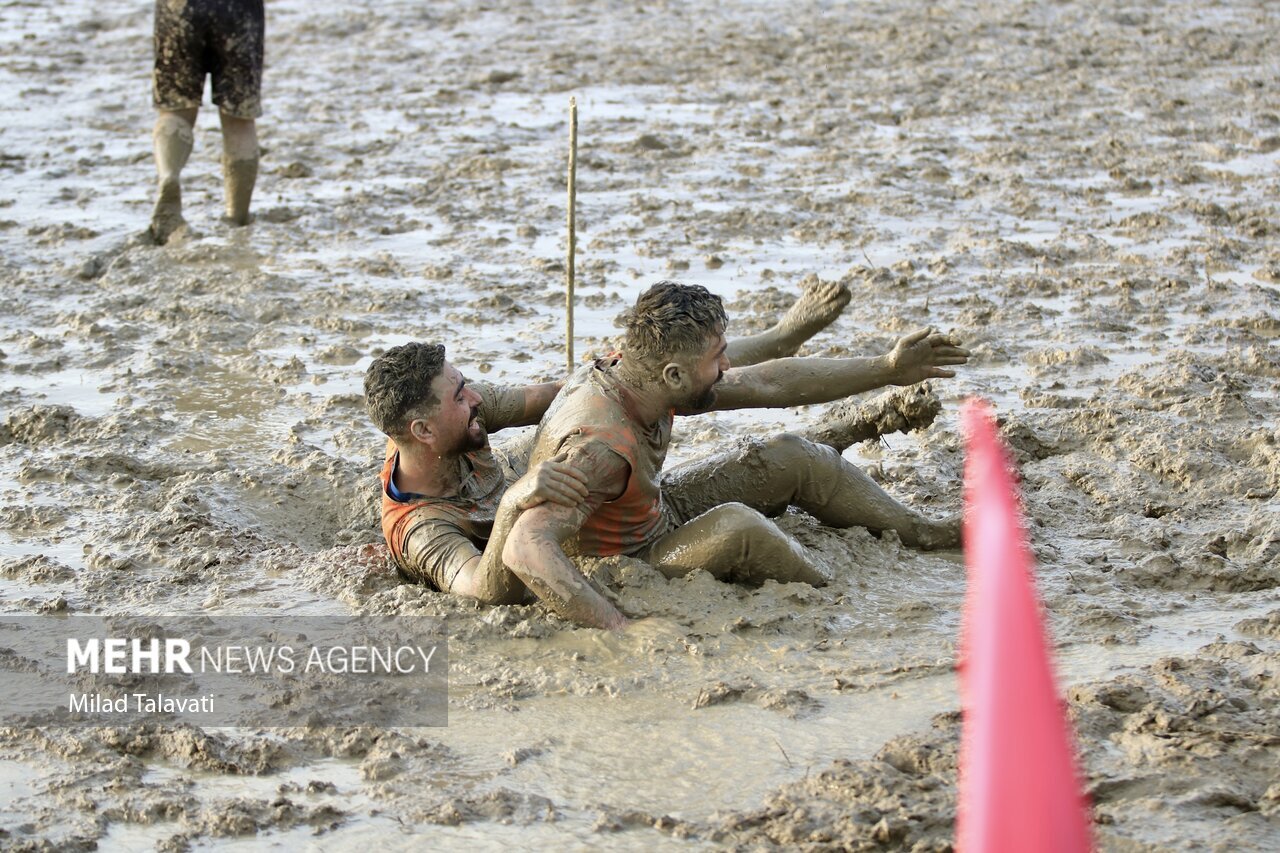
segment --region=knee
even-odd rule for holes
[[[505,568],[499,567],[497,571],[482,573],[470,567],[461,571],[449,586],[448,593],[474,599],[484,605],[508,605],[521,603],[524,599],[525,587],[518,577]]]
[[[763,527],[771,526],[763,514],[745,504],[737,502],[730,502],[717,507],[714,511],[714,525],[709,534],[715,538],[738,539],[752,535]]]
[[[839,466],[842,458],[840,452],[829,446],[816,443],[806,438],[790,433],[782,433],[764,441],[764,446],[761,452],[766,463],[794,477],[797,484],[802,484],[810,480],[816,472],[829,470],[834,466]]]
[[[824,576],[810,564],[799,545],[769,519],[757,511],[742,504],[734,503],[718,508],[724,511],[723,532],[726,543],[724,550],[729,557],[732,570],[730,578],[755,585],[771,578],[783,583],[799,581],[819,586],[826,584]]]
[[[234,160],[243,159],[252,159],[258,157],[256,126],[253,120],[238,119],[224,114],[222,116],[222,129],[225,149],[229,158]]]
[[[470,597],[474,598],[480,603],[486,605],[514,605],[523,603],[525,595],[525,587],[515,576],[508,573],[510,577],[504,578],[502,582],[479,587]]]
[[[153,137],[158,139],[165,138],[175,138],[190,145],[194,140],[194,114],[190,118],[181,112],[169,111],[159,113],[153,131]]]
[[[761,512],[744,504],[733,502],[717,508],[714,529],[711,533],[712,538],[720,541],[727,550],[733,551],[738,561],[746,561],[763,548],[771,548],[786,537],[781,530]]]
[[[768,461],[789,469],[812,457],[815,445],[810,441],[792,433],[781,433],[770,437],[762,442],[761,452]]]

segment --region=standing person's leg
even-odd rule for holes
[[[222,112],[221,119],[224,146],[223,165],[226,218],[232,223],[239,226],[248,224],[250,204],[259,166],[258,144],[255,121],[251,119],[239,119]]]
[[[158,178],[158,188],[149,231],[157,243],[165,243],[174,232],[185,225],[182,210],[180,174],[189,158],[194,142],[194,126],[197,114],[197,108],[180,110],[160,110],[153,131],[153,148]]]
[[[153,147],[158,177],[157,199],[149,230],[153,238],[160,243],[166,242],[172,233],[185,224],[182,214],[180,174],[190,155],[194,140],[193,128],[202,98],[205,74],[202,58],[203,47],[190,5],[180,0],[157,0],[155,5],[154,36],[153,102],[159,112],[153,131]]]
[[[235,225],[248,225],[250,204],[259,168],[259,150],[255,119],[262,115],[261,96],[265,26],[262,0],[228,0],[219,4],[211,38],[213,65],[211,70],[213,102],[219,106],[224,146],[223,169],[226,218]]]

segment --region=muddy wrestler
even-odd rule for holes
[[[530,465],[553,460],[585,474],[588,496],[582,503],[544,502],[521,512],[503,548],[503,562],[521,582],[561,616],[583,625],[618,629],[628,620],[583,577],[569,557],[623,554],[646,560],[671,578],[700,569],[722,579],[758,583],[768,579],[824,584],[827,572],[818,559],[769,520],[793,505],[832,527],[860,526],[873,531],[895,530],[905,544],[922,548],[950,547],[959,544],[960,518],[931,519],[895,500],[836,450],[790,434],[742,441],[738,448],[679,466],[664,477],[662,470],[675,417],[731,409],[791,406],[826,402],[887,385],[904,385],[955,375],[949,367],[965,363],[969,354],[950,337],[925,329],[901,338],[888,354],[874,358],[787,358],[734,369],[724,334],[727,320],[719,297],[698,286],[664,281],[647,290],[624,316],[625,334],[621,355],[580,368],[559,393],[538,428]]]
[[[520,511],[551,502],[567,509],[580,505],[588,496],[586,475],[554,453],[526,473],[531,434],[492,445],[489,434],[538,423],[562,386],[560,382],[511,387],[470,381],[446,359],[444,346],[414,343],[393,348],[373,361],[365,377],[366,406],[373,422],[388,437],[385,462],[380,476],[382,527],[390,552],[402,575],[436,589],[494,604],[521,602],[527,594],[525,584],[501,563],[503,538]],[[792,354],[810,337],[833,321],[848,303],[851,295],[845,285],[814,279],[777,324],[762,333],[728,343],[733,359],[747,365]]]

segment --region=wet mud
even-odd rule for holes
[[[671,277],[705,284],[727,299],[736,335],[769,327],[816,278],[850,288],[849,307],[801,353],[870,356],[925,324],[957,336],[975,355],[956,379],[932,383],[940,409],[882,409],[898,431],[845,451],[892,495],[934,518],[958,510],[963,457],[956,410],[966,394],[990,397],[1019,465],[1029,528],[1104,850],[1276,849],[1280,723],[1275,680],[1280,600],[1280,293],[1280,81],[1277,9],[1266,2],[1095,4],[680,4],[388,3],[331,9],[291,0],[269,3],[260,168],[249,228],[222,223],[221,137],[213,109],[202,109],[182,184],[184,227],[163,247],[142,239],[155,199],[149,83],[151,6],[112,2],[0,6],[0,267],[0,610],[41,614],[209,612],[424,613],[450,620],[450,727],[437,729],[8,728],[0,732],[0,847],[32,850],[270,846],[564,845],[607,849],[795,846],[944,850],[955,809],[955,640],[964,588],[959,552],[916,552],[890,533],[826,529],[795,511],[779,523],[838,573],[828,586],[722,584],[703,571],[669,580],[641,561],[613,557],[586,566],[626,612],[661,617],[626,637],[573,628],[537,607],[484,608],[399,582],[378,540],[375,476],[383,447],[362,412],[361,373],[379,351],[410,339],[441,338],[466,374],[493,381],[540,382],[561,374],[567,98],[579,99],[577,353],[587,359],[614,347],[613,317],[649,282]],[[872,397],[841,407],[710,415],[678,423],[669,466],[750,436],[828,428]]]

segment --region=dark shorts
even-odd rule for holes
[[[212,101],[225,113],[235,118],[254,119],[261,115],[261,84],[263,63],[264,15],[262,0],[157,0],[155,8],[155,64],[153,76],[154,105],[161,110],[178,110],[198,108],[202,101],[205,75],[212,77]]]

